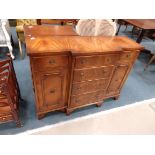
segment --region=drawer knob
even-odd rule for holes
[[[109,62],[110,62],[110,58],[107,58],[106,61]]]
[[[81,101],[79,99],[75,99],[75,103],[77,103]]]
[[[130,56],[130,54],[127,54],[126,57],[129,58]]]
[[[80,73],[81,76],[85,76],[84,75],[83,71],[82,73]]]
[[[86,60],[82,59],[81,61],[81,65],[82,64],[86,63]]]
[[[55,89],[53,89],[51,90],[50,91],[51,94],[55,93]]]
[[[2,120],[5,120],[6,118],[7,117],[3,117]]]
[[[49,60],[49,64],[53,64],[51,65],[55,64],[55,60]]]
[[[78,90],[79,90],[82,88],[80,87],[75,88]]]
[[[104,74],[107,72],[104,70],[101,72]]]

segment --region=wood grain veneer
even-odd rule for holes
[[[73,28],[59,26],[55,27],[43,26],[34,26],[30,28],[27,26],[25,30],[27,53],[30,57],[30,61],[34,88],[35,94],[37,111],[37,115],[39,119],[43,117],[47,112],[58,110],[66,111],[68,115],[75,109],[93,104],[100,106],[103,102],[104,99],[112,97],[116,99],[119,97],[121,89],[128,76],[129,73],[140,51],[143,47],[134,41],[126,37],[121,36],[113,37],[82,37],[72,33],[74,32]]]

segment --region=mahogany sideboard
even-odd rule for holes
[[[99,36],[101,37],[83,37],[76,35],[72,28],[69,28],[68,33],[64,35],[66,27],[58,26],[51,26],[47,28],[46,26],[40,27],[42,26],[25,26],[25,32],[27,53],[30,57],[30,61],[35,95],[37,112],[38,119],[43,118],[45,114],[51,111],[59,110],[66,111],[67,114],[70,114],[75,109],[94,104],[98,106],[102,104],[104,100],[111,97],[116,99],[120,96],[120,92],[122,87],[125,82],[140,51],[144,48],[134,41],[128,38],[123,36],[107,37]],[[38,28],[41,31],[37,31]]]

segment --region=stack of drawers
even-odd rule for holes
[[[110,97],[114,97],[118,98],[120,91],[121,87],[123,84],[126,78],[137,55],[137,53],[135,52],[128,52],[130,51],[119,54],[107,54],[103,55],[87,56],[78,56],[74,57],[73,65],[72,82],[70,98],[67,110],[67,114],[69,114],[75,109],[85,106],[93,104],[95,104],[99,106],[103,103],[103,99]]]
[[[102,104],[104,99],[111,97],[119,98],[121,87],[122,87],[135,60],[139,52],[134,51],[134,52],[129,51],[125,51],[120,53],[114,54],[112,53],[99,55],[81,56],[72,56],[68,54],[64,55],[63,54],[57,55],[45,55],[41,57],[30,57],[32,74],[34,84],[34,88],[36,96],[36,100],[37,114],[40,120],[47,113],[51,111],[60,110],[66,110],[67,114],[69,114],[74,110],[78,108],[94,104],[98,106]]]

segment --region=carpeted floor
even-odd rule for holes
[[[130,104],[148,99],[154,98],[155,96],[155,66],[154,64],[150,65],[150,66],[147,71],[144,72],[143,70],[145,63],[149,61],[150,55],[147,53],[141,53],[138,59],[135,64],[133,69],[128,78],[122,90],[120,98],[116,101],[111,99],[106,100],[102,106],[102,107],[98,108],[94,106],[91,106],[80,109],[73,112],[70,116],[66,116],[64,113],[60,112],[52,112],[48,114],[45,118],[41,120],[37,120],[35,113],[35,105],[34,94],[32,88],[32,83],[30,70],[29,59],[26,55],[25,60],[21,60],[19,56],[19,52],[16,33],[15,34],[15,29],[12,29],[13,37],[15,44],[14,52],[16,56],[16,60],[14,62],[15,69],[19,83],[21,91],[22,96],[24,100],[24,101],[21,105],[21,118],[23,123],[23,127],[21,128],[16,128],[15,124],[10,122],[11,123],[0,124],[0,134],[15,134],[23,132],[29,130],[34,129],[48,125],[49,125],[79,117],[89,115],[87,114],[92,114],[114,108]],[[122,32],[124,31],[124,27],[122,27],[121,32],[119,35],[127,35],[130,37],[132,37],[130,33],[128,32],[131,28],[129,27],[126,33]],[[4,56],[3,55],[7,49],[5,48],[1,48],[1,51],[0,56]],[[146,39],[143,41],[152,41]],[[153,40],[151,44],[154,44]]]

